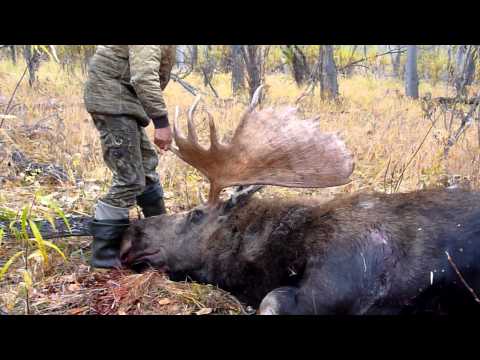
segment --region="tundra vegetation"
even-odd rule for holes
[[[437,46],[403,45],[366,46],[300,45],[268,46],[241,45],[223,46],[188,45],[179,47],[178,62],[165,96],[172,118],[177,105],[183,118],[195,96],[201,94],[203,100],[197,111],[196,127],[201,144],[208,144],[208,110],[215,119],[220,139],[230,138],[242,113],[258,85],[265,85],[260,107],[297,104],[301,117],[310,118],[318,116],[321,129],[326,132],[339,132],[355,158],[355,170],[348,185],[325,189],[303,189],[267,187],[255,197],[291,199],[301,196],[316,196],[327,202],[338,195],[356,192],[373,191],[387,194],[439,187],[455,186],[478,190],[480,183],[480,126],[478,104],[478,45]],[[0,231],[0,312],[12,314],[245,314],[252,311],[230,294],[213,286],[187,282],[173,282],[155,270],[137,274],[126,270],[105,272],[93,271],[88,266],[90,237],[71,237],[46,240],[30,224],[31,234],[26,231],[27,225],[41,218],[58,225],[69,224],[69,216],[90,215],[96,198],[107,189],[111,175],[104,166],[95,129],[83,106],[83,86],[89,58],[95,49],[91,46],[0,45],[0,222],[4,225]],[[172,213],[192,209],[208,196],[209,183],[199,172],[169,152],[162,155],[159,170],[166,193],[167,210]],[[7,229],[12,221],[20,223],[17,232]],[[138,218],[139,211],[132,208],[131,217]],[[151,137],[153,130],[150,126],[147,131]]]

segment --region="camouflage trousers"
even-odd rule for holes
[[[159,177],[156,170],[159,161],[158,156],[153,144],[149,140],[143,127],[138,124],[134,117],[123,115],[119,116],[91,114],[93,121],[99,133],[104,161],[112,173],[112,184],[107,194],[99,200],[105,203],[120,208],[130,208],[136,204],[136,197],[149,188],[153,186],[159,185]]]

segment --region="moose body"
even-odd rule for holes
[[[146,265],[164,269],[174,279],[190,278],[200,282],[218,285],[254,307],[259,307],[260,314],[389,314],[430,312],[447,313],[479,311],[480,307],[461,279],[448,259],[447,253],[467,283],[474,289],[480,288],[480,194],[461,190],[432,190],[401,194],[357,194],[322,204],[320,200],[308,199],[289,201],[265,200],[247,197],[239,201],[222,203],[213,208],[200,206],[187,213],[161,216],[137,221],[127,232],[123,244],[122,257],[125,264],[132,267]]]
[[[257,199],[251,196],[264,185],[291,187],[322,188],[343,185],[349,182],[354,169],[354,161],[344,142],[335,134],[325,134],[320,131],[318,119],[299,119],[294,108],[254,110],[260,95],[259,87],[228,145],[219,143],[213,118],[209,115],[210,135],[210,148],[206,149],[199,143],[193,119],[198,99],[188,113],[188,134],[185,138],[178,128],[176,111],[174,134],[178,149],[172,148],[174,153],[205,175],[211,184],[208,203],[185,213],[159,216],[138,221],[127,230],[121,249],[122,264],[131,267],[151,266],[166,270],[174,279],[187,277],[201,282],[214,284],[237,295],[240,299],[259,309],[259,314],[390,314],[424,312],[445,312],[480,311],[474,289],[480,289],[480,193],[457,190],[434,190],[400,194],[359,194],[325,203],[316,199],[270,200]],[[219,200],[220,190],[232,186],[241,186],[226,203]]]

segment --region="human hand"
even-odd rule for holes
[[[172,142],[172,132],[170,126],[167,127],[163,128],[155,129],[154,138],[154,143],[161,149],[167,151]]]

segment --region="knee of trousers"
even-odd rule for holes
[[[109,204],[117,207],[128,208],[135,206],[136,202],[136,198],[143,193],[146,187],[144,182],[137,182],[130,184],[113,184],[109,191],[101,200]]]
[[[164,194],[162,185],[159,182],[147,185],[142,193],[138,195],[136,199],[139,206],[149,205],[157,203],[159,199],[163,198]]]

